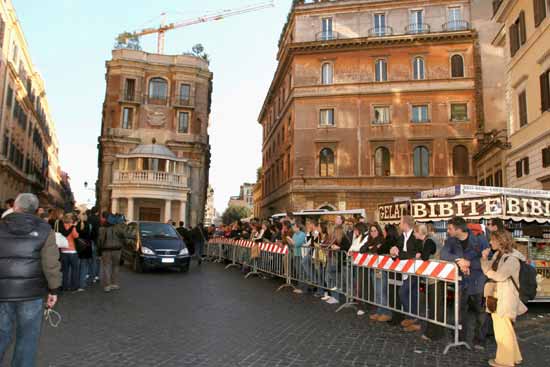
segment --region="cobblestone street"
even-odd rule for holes
[[[324,304],[312,296],[296,296],[287,291],[274,293],[279,282],[275,280],[244,279],[236,269],[224,271],[220,264],[206,264],[201,268],[193,267],[188,274],[161,272],[142,274],[131,273],[125,268],[122,274],[122,290],[117,293],[105,294],[98,287],[86,292],[63,296],[57,309],[63,315],[63,321],[57,330],[47,325],[43,333],[39,355],[39,366],[59,367],[162,366],[412,366],[486,366],[488,358],[494,354],[494,344],[490,345],[486,352],[469,352],[462,349],[454,349],[446,356],[441,355],[446,343],[425,343],[418,335],[404,334],[396,326],[375,324],[366,317],[360,319],[350,310],[335,314],[335,307]],[[525,366],[547,366],[550,354],[550,317],[547,306],[539,306],[519,322],[519,335]]]

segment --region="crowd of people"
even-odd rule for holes
[[[406,332],[420,332],[424,341],[444,338],[447,329],[434,323],[420,322],[414,315],[422,316],[442,323],[446,322],[444,314],[447,286],[446,282],[423,282],[416,276],[408,276],[371,269],[364,270],[353,267],[353,276],[345,274],[347,267],[343,266],[354,253],[388,255],[395,259],[441,260],[456,263],[460,272],[459,293],[459,303],[462,328],[460,339],[480,350],[485,348],[492,324],[493,334],[497,344],[497,357],[489,362],[491,366],[513,366],[522,360],[513,326],[516,317],[527,311],[519,296],[519,277],[520,261],[525,261],[525,257],[516,249],[511,233],[506,230],[502,221],[497,218],[489,220],[485,228],[474,232],[463,218],[455,217],[448,221],[446,240],[441,241],[432,223],[416,223],[412,216],[403,216],[398,226],[390,224],[367,223],[364,218],[345,218],[339,215],[332,222],[297,218],[288,215],[278,221],[262,221],[255,218],[248,223],[237,222],[217,228],[213,234],[225,238],[277,243],[290,248],[291,265],[289,271],[295,281],[293,292],[297,294],[311,293],[330,304],[345,302],[349,290],[361,299],[366,299],[368,292],[375,306],[369,316],[372,321],[393,323],[401,326]],[[418,308],[419,286],[428,287],[426,299],[428,314],[423,314]],[[489,311],[488,298],[500,299],[495,309]],[[366,314],[361,304],[357,312],[358,317]],[[254,261],[249,259],[243,268],[247,268]],[[346,284],[351,278],[353,284]],[[448,312],[447,318],[454,313]],[[371,291],[365,291],[369,286]]]

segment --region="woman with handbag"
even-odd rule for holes
[[[79,216],[79,220],[76,225],[76,229],[80,237],[76,241],[76,248],[80,261],[80,286],[79,291],[82,291],[89,286],[90,286],[94,278],[93,269],[92,233],[92,229],[89,223],[86,213],[81,213]]]
[[[64,248],[60,248],[61,254],[61,261],[63,277],[62,288],[66,291],[75,291],[80,289],[79,280],[80,282],[80,271],[79,267],[80,263],[76,248],[75,240],[80,237],[74,225],[74,219],[73,214],[69,213],[64,215],[63,222],[59,227],[59,232],[67,239],[68,247]]]
[[[487,310],[492,316],[495,338],[497,345],[496,358],[489,361],[489,366],[502,367],[511,367],[522,362],[522,357],[513,326],[517,316],[521,315],[527,311],[527,307],[522,303],[519,297],[519,283],[520,261],[525,261],[525,257],[518,251],[514,249],[514,242],[511,233],[505,230],[499,230],[491,234],[491,248],[495,252],[491,260],[488,259],[491,249],[485,249],[482,253],[481,266],[488,279],[484,291]]]

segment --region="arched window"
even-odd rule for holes
[[[380,59],[376,61],[375,66],[375,79],[378,83],[379,82],[387,81],[387,64],[386,60],[382,59]]]
[[[451,74],[453,78],[457,78],[464,77],[464,61],[462,56],[457,54],[451,57]]]
[[[168,95],[168,84],[166,80],[162,78],[152,78],[149,82],[149,98],[155,100],[166,100]]]
[[[427,148],[423,146],[419,146],[414,149],[413,159],[414,169],[414,176],[421,177],[425,177],[429,175],[429,152]]]
[[[413,78],[416,80],[421,80],[425,79],[425,63],[423,58],[421,57],[415,57],[413,63]]]
[[[322,177],[330,177],[334,176],[335,172],[335,162],[334,153],[330,148],[325,148],[320,151],[319,166],[319,175]]]
[[[453,150],[453,174],[456,176],[469,176],[469,157],[468,150],[465,146],[461,145],[456,145]]]
[[[375,152],[375,176],[390,176],[391,169],[390,162],[390,154],[388,149],[384,147],[378,147]]]
[[[322,74],[321,79],[322,84],[325,85],[332,84],[333,82],[333,65],[330,63],[324,63],[322,66],[322,71],[321,69]]]

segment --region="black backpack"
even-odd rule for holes
[[[521,301],[525,304],[531,300],[535,299],[537,291],[536,269],[528,264],[524,261],[518,259],[520,264],[519,281],[520,282],[519,287],[515,282],[513,278],[511,278],[514,285],[518,291]]]

